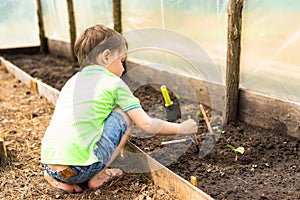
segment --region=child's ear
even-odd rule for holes
[[[109,60],[110,55],[110,51],[111,50],[107,49],[106,50],[105,49],[101,55],[103,63],[107,64]]]

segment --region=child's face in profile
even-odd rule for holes
[[[111,63],[107,68],[109,71],[119,77],[121,77],[124,71],[125,70],[123,66],[123,62],[125,62],[127,54],[126,55],[126,51],[122,51],[122,53],[117,53],[119,52],[114,53],[111,55],[113,60],[112,61]]]

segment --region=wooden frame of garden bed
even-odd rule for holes
[[[139,171],[144,172],[152,179],[154,183],[179,199],[186,200],[214,200],[210,196],[184,179],[165,167],[155,160],[129,141],[128,141],[124,149],[124,158],[130,160],[129,164],[130,163],[134,163],[135,167],[139,167]],[[4,67],[18,79],[35,92],[44,97],[50,102],[55,105],[59,92],[58,90],[44,83],[39,80],[32,77],[28,74],[10,62],[0,57],[1,67]]]

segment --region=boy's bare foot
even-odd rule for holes
[[[123,175],[123,171],[119,169],[113,168],[109,169],[105,169],[103,170],[93,177],[88,181],[88,185],[90,189],[96,189],[100,187],[105,183],[111,180],[115,177],[117,176],[121,176]]]
[[[82,192],[82,188],[75,184],[69,184],[60,182],[49,176],[47,172],[45,170],[44,174],[44,178],[48,181],[48,183],[51,185],[56,188],[62,189],[62,190],[72,193],[77,192],[75,193]]]

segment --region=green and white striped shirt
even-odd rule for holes
[[[118,106],[125,112],[134,108],[141,107],[139,100],[134,96],[124,81],[106,69],[96,65],[86,67],[73,76],[65,85],[62,89],[56,104],[55,110],[42,142],[41,158],[41,162],[47,164],[75,165],[88,166],[98,161],[97,157],[94,155],[93,151],[96,147],[96,143],[101,137],[105,121],[113,109]]]

